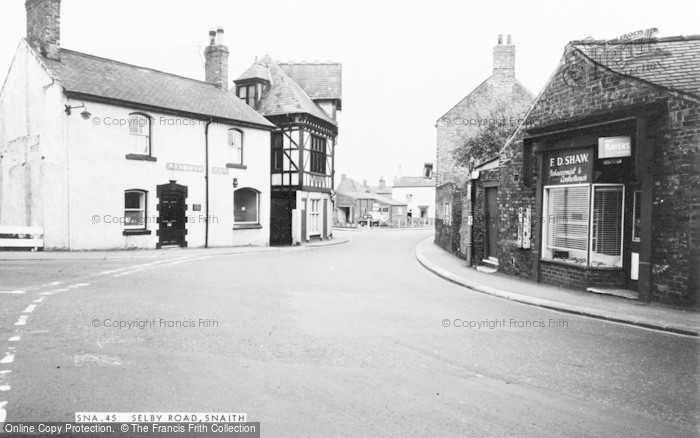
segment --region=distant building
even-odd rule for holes
[[[470,212],[463,212],[462,203],[468,181],[474,168],[497,156],[498,150],[484,147],[468,151],[464,154],[470,157],[471,167],[458,165],[454,155],[456,149],[464,148],[467,140],[478,135],[484,127],[490,124],[499,124],[514,132],[534,99],[534,95],[519,82],[515,75],[515,49],[509,34],[504,45],[502,35],[498,35],[498,43],[493,50],[493,74],[436,121],[437,134],[435,179],[436,189],[436,243],[446,249],[463,257],[472,250],[465,247],[468,243],[464,237],[467,224],[462,223],[462,216],[469,216]],[[484,181],[487,187],[492,182]]]
[[[435,219],[435,177],[432,163],[425,163],[422,176],[405,176],[396,178],[392,187],[392,197],[399,201],[406,202],[408,209],[407,217],[423,219],[427,221]]]
[[[30,226],[43,229],[44,249],[73,250],[206,246],[268,245],[270,224],[270,132],[275,126],[228,91],[227,67],[228,49],[223,44],[223,28],[210,33],[210,44],[205,51],[205,82],[65,49],[60,45],[60,0],[30,0],[26,2],[28,36],[19,43],[0,96],[0,225],[21,229]]]
[[[297,244],[314,239],[325,239],[332,236],[332,222],[335,155],[338,131],[337,112],[341,110],[342,98],[342,66],[337,63],[276,63],[267,55],[260,60],[256,60],[235,82],[237,95],[277,127],[272,135],[271,154],[271,243],[275,245]]]
[[[370,214],[374,211],[382,214],[389,224],[401,224],[405,223],[407,212],[407,204],[379,193],[386,193],[386,188],[380,182],[379,191],[374,190],[365,184],[361,184],[351,179],[342,174],[340,183],[336,190],[336,221],[340,224],[356,224],[360,222],[364,215]]]

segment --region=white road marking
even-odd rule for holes
[[[25,309],[23,313],[32,313],[35,309],[38,306],[35,304],[31,304]]]
[[[8,391],[12,388],[8,385],[0,385],[0,391],[5,392],[3,391]]]
[[[42,287],[47,286],[55,286],[63,283],[59,281],[54,281],[56,282],[47,283],[42,285]]]
[[[14,360],[14,354],[7,353],[5,357],[4,358],[0,360],[0,363],[12,363]]]
[[[38,299],[33,301],[35,303],[39,303],[43,302],[44,298],[45,297],[42,297]]]
[[[1,371],[0,372],[0,376],[4,376],[6,374],[11,373],[11,370],[3,370]]]
[[[7,405],[7,401],[2,401],[4,402],[0,402],[0,424],[2,424],[5,422],[6,418],[6,413],[5,406]]]
[[[63,289],[58,289],[50,291],[38,293],[40,295],[52,295],[56,293],[61,292],[67,291],[70,289],[65,289],[65,288]]]
[[[103,275],[108,275],[117,272],[126,270],[131,268],[119,268],[117,269],[109,270],[100,272],[100,273],[95,274],[96,276]]]
[[[26,292],[23,290],[15,290],[11,291],[0,291],[0,294],[23,294]]]
[[[161,265],[161,267],[166,266],[171,266],[187,262],[201,260],[213,257],[211,256],[202,256],[204,257],[200,257],[190,258],[186,259],[172,262]]]
[[[7,340],[10,342],[16,342],[20,340],[20,336],[14,336],[10,338]]]
[[[134,270],[125,272],[123,272],[118,274],[114,274],[114,277],[118,277],[132,274],[140,272],[145,271],[145,268],[142,268]]]
[[[68,288],[76,288],[88,286],[91,284],[87,283],[76,283],[78,284],[69,285]]]
[[[26,325],[26,320],[27,322],[28,315],[22,315],[18,318],[20,319],[14,324],[17,325]]]

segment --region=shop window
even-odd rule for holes
[[[242,188],[234,191],[234,225],[253,225],[259,224],[259,192],[253,189],[247,188]]]
[[[591,225],[591,257],[590,262],[591,266],[622,266],[622,234],[624,190],[622,185],[593,185],[593,215]]]
[[[151,121],[149,117],[144,114],[134,113],[129,115],[129,123],[130,145],[131,153],[139,155],[151,155]]]
[[[320,234],[320,205],[321,199],[311,199],[310,201],[309,222],[309,226],[310,234]]]
[[[146,228],[146,192],[142,190],[126,190],[124,196],[124,225],[125,229],[136,230]]]
[[[624,198],[624,186],[616,184],[583,184],[567,186],[556,186],[544,187],[544,209],[546,216],[543,226],[543,259],[567,262],[589,267],[620,267],[622,263],[622,249]]]
[[[244,140],[243,132],[237,129],[230,129],[228,132],[228,144],[230,160],[230,164],[243,165],[243,138]]]

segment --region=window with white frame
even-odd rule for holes
[[[413,195],[411,194],[407,194],[406,197],[406,201],[409,205],[410,204],[413,202]]]
[[[228,132],[228,138],[229,156],[232,164],[243,165],[243,131],[236,129],[230,129]]]
[[[259,192],[250,188],[241,188],[234,191],[234,225],[248,225],[259,224]]]
[[[620,267],[622,263],[622,249],[624,198],[624,186],[619,184],[580,184],[576,185],[549,186],[544,188],[544,210],[542,253],[544,259],[560,261],[593,267]]]
[[[132,190],[126,190],[124,194],[124,225],[125,229],[146,229],[146,224],[145,218],[146,216],[146,191],[134,189]]]
[[[309,230],[311,234],[316,234],[320,233],[320,207],[321,199],[310,199],[309,222]]]
[[[149,117],[144,114],[137,113],[129,114],[129,123],[130,145],[131,153],[142,155],[151,155],[151,121]]]

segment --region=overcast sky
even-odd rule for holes
[[[302,61],[327,60],[343,62],[343,103],[336,170],[361,181],[365,178],[373,185],[382,174],[390,184],[401,165],[403,175],[419,175],[424,161],[435,161],[436,120],[490,75],[492,67],[492,50],[499,34],[512,34],[516,50],[516,77],[536,95],[556,67],[567,41],[589,37],[608,39],[643,28],[658,27],[660,36],[699,34],[700,1],[694,0],[671,2],[649,1],[463,1],[407,1],[403,2],[306,0],[291,2],[251,1],[119,0],[63,0],[61,14],[61,46],[70,49],[203,80],[202,50],[208,42],[208,28],[224,25],[226,42],[230,50],[230,80],[234,79],[252,63],[255,57],[269,53],[273,59]],[[19,40],[25,36],[24,0],[0,0],[0,82],[4,79]]]

